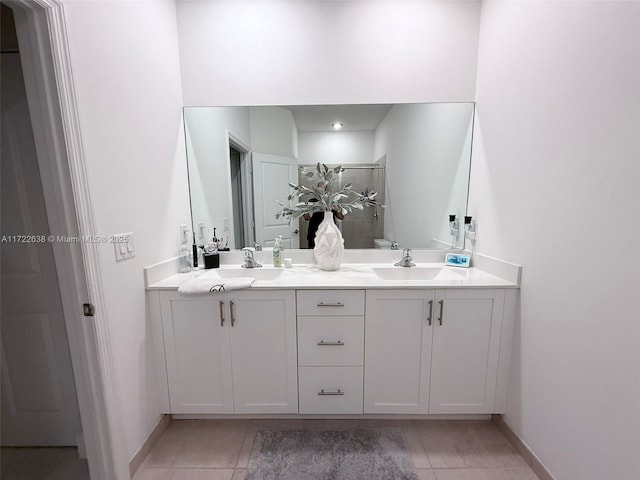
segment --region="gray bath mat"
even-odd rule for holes
[[[249,462],[247,480],[418,480],[400,430],[392,428],[341,430],[300,430],[258,431],[256,438],[256,446]]]

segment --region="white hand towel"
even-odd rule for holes
[[[229,291],[248,288],[251,287],[255,280],[254,278],[245,277],[241,277],[229,279],[225,279],[213,277],[196,277],[186,281],[178,288],[178,292],[185,294],[223,293]]]

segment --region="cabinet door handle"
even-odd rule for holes
[[[336,390],[338,391],[329,391],[325,392],[323,388],[318,394],[320,396],[338,396],[346,394],[339,389]]]
[[[427,320],[428,321],[428,325],[431,326],[432,324],[433,303],[433,300],[429,300],[428,302],[429,306],[429,312]]]
[[[231,326],[233,327],[235,323],[234,308],[234,302],[232,301],[230,301],[230,310],[231,322]]]
[[[330,303],[332,302],[327,303],[323,302],[321,302],[316,305],[319,307],[343,307],[346,306],[342,303],[340,302],[336,302]]]
[[[440,314],[438,320],[440,325],[442,325],[443,319],[443,308],[444,300],[439,300],[438,302],[440,306]]]
[[[326,342],[323,340],[322,340],[316,344],[319,346],[343,346],[345,345],[344,342],[340,341],[340,340],[333,342]]]
[[[223,328],[225,319],[224,318],[224,311],[223,309],[224,303],[223,301],[219,301],[220,318],[221,328],[222,326]]]

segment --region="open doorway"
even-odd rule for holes
[[[245,244],[245,222],[243,194],[243,189],[242,160],[243,154],[231,144],[229,148],[231,183],[233,220],[234,230],[234,234],[235,248],[241,248]],[[227,224],[225,221],[225,228]]]
[[[253,197],[253,188],[251,158],[250,150],[234,137],[229,134],[228,141],[229,151],[232,215],[232,221],[224,219],[223,224],[224,236],[229,236],[228,230],[233,226],[234,245],[230,245],[231,248],[241,249],[245,246],[250,246],[254,244],[255,240]]]

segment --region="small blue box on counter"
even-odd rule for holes
[[[466,254],[456,253],[447,253],[445,257],[445,265],[449,266],[464,267],[468,268],[470,265],[470,255]]]

